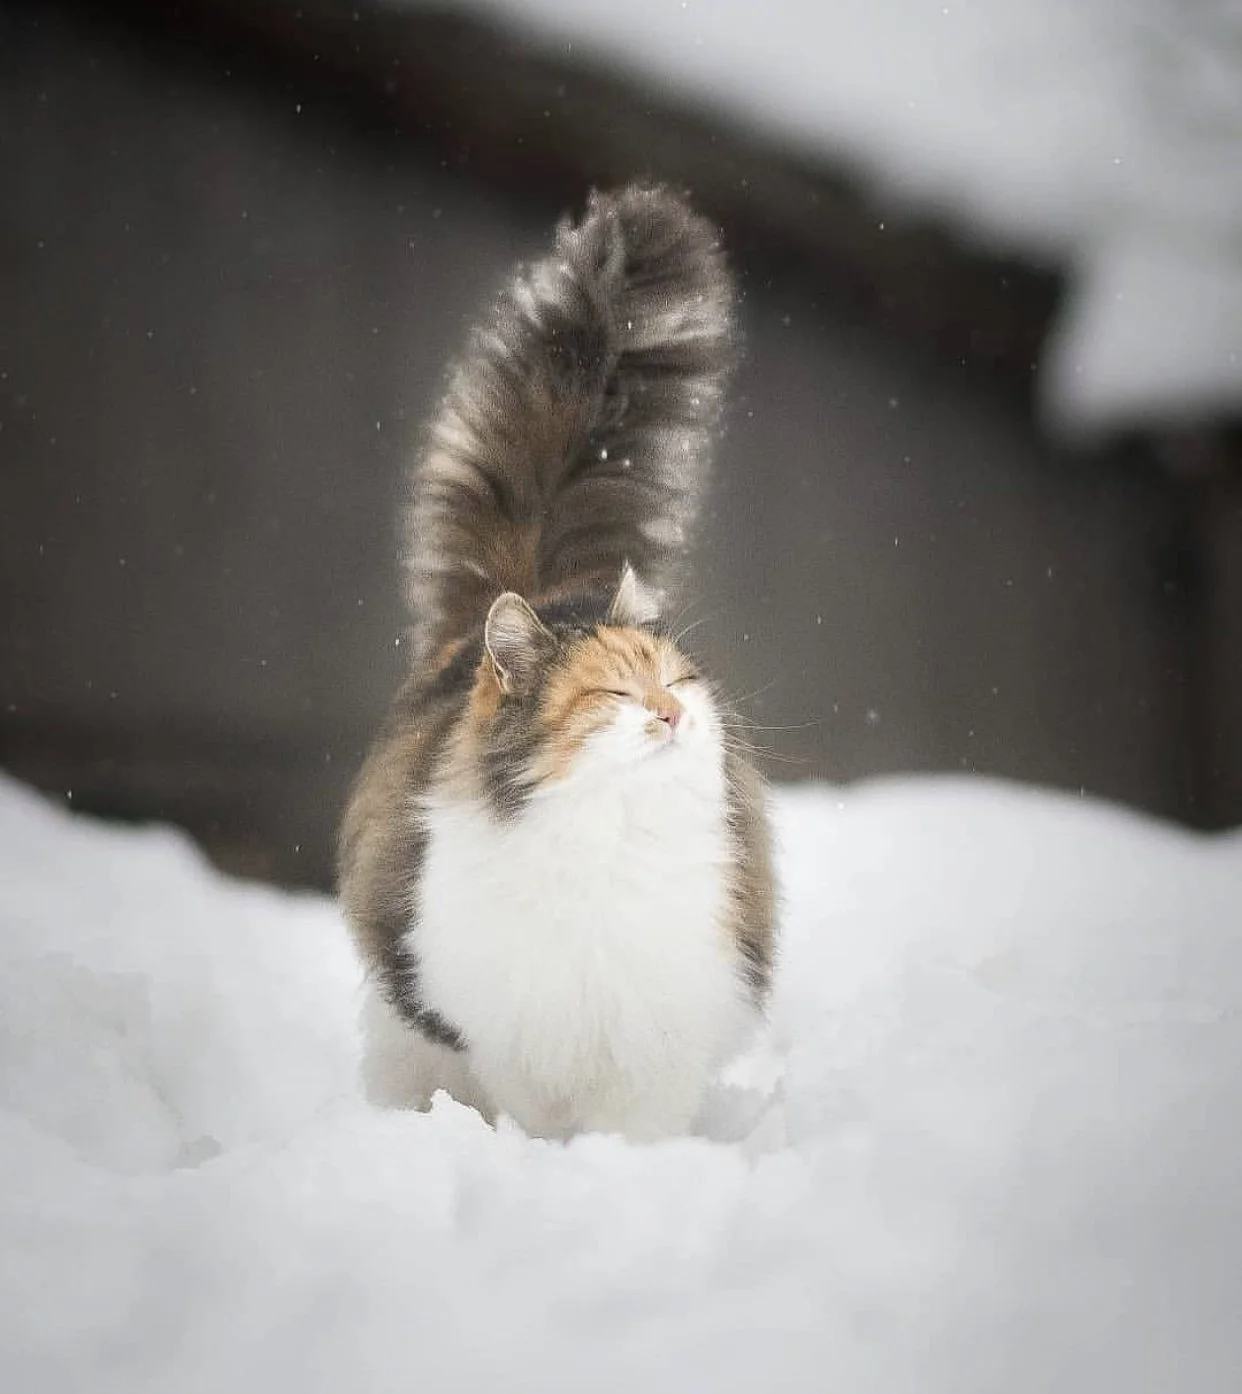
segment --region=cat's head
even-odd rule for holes
[[[490,608],[484,631],[484,655],[476,674],[472,708],[484,788],[500,811],[518,808],[533,792],[571,780],[616,779],[661,768],[648,762],[671,762],[688,770],[719,767],[722,746],[720,718],[710,689],[693,662],[660,625],[656,601],[627,566],[613,596],[602,600],[588,597],[540,607],[539,613],[514,592],[501,595]]]

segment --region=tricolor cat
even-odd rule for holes
[[[360,774],[343,824],[340,898],[369,974],[364,1075],[372,1099],[422,1108],[440,1087],[492,1117],[506,1113],[532,1134],[560,1138],[591,1129],[651,1140],[690,1128],[714,1073],[744,1042],[766,999],[774,947],[774,894],[762,783],[735,744],[716,692],[662,622],[662,598],[683,557],[735,348],[734,294],[714,230],[667,189],[637,186],[593,198],[581,223],[560,225],[552,252],[518,274],[456,368],[414,473],[406,545],[413,667]]]

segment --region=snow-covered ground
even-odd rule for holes
[[[495,1391],[893,1391],[1226,1394],[1242,1384],[1242,839],[1198,839],[1099,805],[982,782],[932,781],[782,792],[777,799],[787,934],[770,1042],[713,1101],[703,1136],[648,1148],[594,1136],[563,1146],[529,1140],[444,1099],[429,1115],[375,1112],[354,1093],[356,971],[332,904],[222,879],[176,832],[123,830],[73,816],[0,779],[0,1386],[7,1391]]]
[[[547,44],[607,62],[827,162],[842,162],[914,207],[936,209],[966,232],[1068,268],[1072,291],[1045,365],[1045,399],[1053,421],[1078,430],[1139,422],[1172,422],[1201,413],[1238,412],[1242,397],[1242,8],[1238,0],[626,0],[453,0],[460,7],[492,16]]]

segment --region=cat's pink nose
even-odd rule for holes
[[[658,708],[655,714],[659,720],[666,724],[671,732],[676,731],[684,714],[684,709],[679,705],[667,704]]]

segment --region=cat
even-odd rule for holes
[[[415,471],[405,539],[413,666],[357,779],[342,826],[339,872],[340,901],[367,972],[363,1076],[368,1097],[381,1104],[426,1107],[436,1089],[548,1139],[601,1130],[645,1141],[692,1128],[714,1073],[744,1042],[763,1012],[774,958],[775,896],[763,784],[740,748],[718,694],[665,624],[663,598],[683,561],[737,344],[734,289],[715,230],[678,195],[660,186],[636,185],[591,197],[581,221],[560,223],[551,252],[518,272],[454,371]]]

